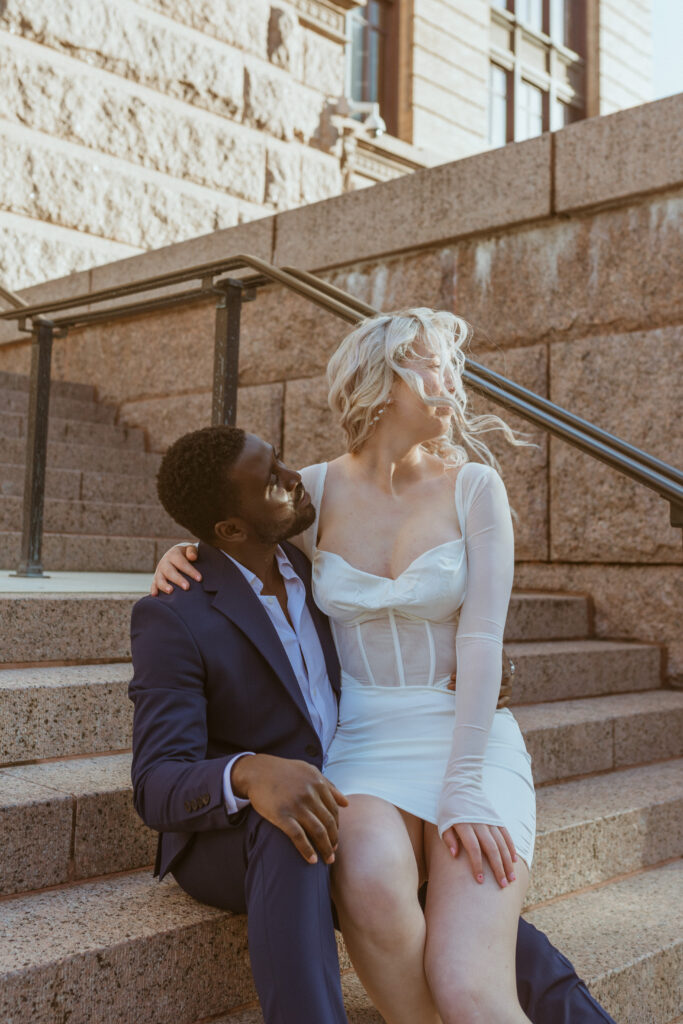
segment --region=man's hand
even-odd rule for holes
[[[338,806],[348,806],[348,800],[317,768],[303,761],[261,754],[239,758],[232,768],[231,781],[233,792],[236,796],[248,799],[259,814],[286,834],[307,862],[316,863],[318,858],[313,845],[317,848],[325,863],[334,863],[334,853],[338,844]]]

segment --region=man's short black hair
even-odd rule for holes
[[[230,470],[242,452],[246,438],[245,430],[229,426],[212,426],[186,434],[173,443],[163,458],[157,476],[157,491],[161,504],[172,518],[195,536],[206,543],[213,544],[215,524],[239,513],[239,494],[230,479]]]

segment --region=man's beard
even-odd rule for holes
[[[315,521],[316,511],[312,503],[298,512],[295,512],[291,519],[279,524],[274,524],[270,522],[251,522],[255,537],[262,543],[269,544],[275,544],[301,533]]]

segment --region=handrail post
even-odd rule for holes
[[[233,279],[220,281],[216,287],[220,287],[221,295],[216,307],[214,360],[212,414],[212,425],[227,425],[234,426],[236,422],[241,316],[242,301],[249,301],[256,297],[253,289],[246,290],[240,281]]]
[[[27,424],[26,457],[23,504],[23,521],[20,562],[15,575],[25,577],[43,577],[42,556],[43,523],[46,470],[52,346],[54,333],[54,323],[42,318],[33,324],[31,355],[30,386]]]

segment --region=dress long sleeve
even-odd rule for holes
[[[467,563],[467,587],[456,635],[457,670],[455,723],[450,754],[443,782],[437,814],[439,835],[455,823],[481,823],[500,826],[504,824],[485,795],[482,780],[485,752],[496,706],[501,679],[503,633],[511,591],[514,568],[514,540],[509,506],[504,485],[498,474],[488,467],[479,467],[466,503],[465,536]]]

